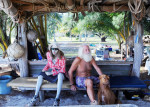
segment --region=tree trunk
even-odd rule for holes
[[[139,77],[140,77],[140,68],[143,55],[143,43],[142,38],[143,32],[143,28],[141,24],[141,23],[136,22],[135,26],[136,24],[135,28],[136,26],[136,35],[134,37],[134,43],[135,41],[134,46],[134,61],[132,75]]]
[[[79,35],[79,40],[81,43],[82,39],[82,35]]]
[[[70,39],[72,42],[72,35],[70,33]]]
[[[108,37],[102,37],[101,40],[101,42],[106,42],[106,38]]]
[[[56,36],[54,31],[54,42],[56,42]]]
[[[127,17],[127,12],[125,12],[124,21],[124,31],[125,43],[127,40],[126,29],[126,25],[125,27],[126,23],[126,22],[125,18]],[[127,42],[125,46],[125,51],[126,57],[127,59],[127,53],[128,55],[127,50],[128,50],[127,47]]]
[[[23,23],[19,23],[18,28],[18,35],[19,33],[18,37],[22,39],[19,39],[20,46],[21,44],[23,46],[25,50],[24,49],[25,52],[23,56],[21,56],[23,57],[19,59],[20,76],[23,77],[27,77],[28,75],[28,62],[27,57],[28,52],[27,49],[28,51],[27,46],[26,29],[26,24],[24,21]]]

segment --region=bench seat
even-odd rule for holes
[[[17,78],[8,83],[7,86],[11,86],[12,88],[16,88],[20,90],[35,90],[36,85],[37,81],[37,78],[33,77],[20,77],[18,78]],[[57,88],[57,84],[55,83],[51,83],[45,80],[44,81],[41,87],[41,90],[56,90]],[[68,90],[69,88],[69,81],[64,81],[62,86],[62,90]]]
[[[114,90],[136,90],[140,89],[147,88],[146,84],[141,80],[137,77],[133,76],[112,76],[114,77],[110,77],[110,87]],[[32,77],[21,77],[17,78],[8,83],[7,85],[13,87],[11,88],[16,88],[22,90],[35,90],[37,79],[38,78]],[[44,81],[41,87],[41,90],[56,90],[57,88],[57,84],[55,83],[51,83],[47,81],[44,80]],[[62,86],[62,90],[70,90],[69,83],[69,81],[64,81]],[[84,90],[86,89],[80,88],[78,89],[80,90]]]
[[[134,76],[112,76],[114,77],[110,77],[110,86],[112,90],[120,91],[123,90],[139,90],[145,88],[146,88],[146,84],[138,78]],[[13,88],[20,90],[35,90],[37,81],[37,78],[33,77],[21,77],[17,78],[11,81],[7,84],[7,86],[11,86]],[[57,84],[55,83],[51,83],[47,81],[44,80],[43,85],[42,83],[41,89],[39,93],[40,101],[44,101],[44,90],[57,90]],[[69,81],[64,81],[62,86],[62,90],[70,90],[70,88]],[[78,88],[78,90],[86,90],[83,88]],[[94,90],[97,90],[97,88],[94,88]]]

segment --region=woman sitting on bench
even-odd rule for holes
[[[38,77],[35,93],[34,97],[33,98],[29,104],[28,105],[28,106],[32,106],[37,105],[39,101],[39,97],[38,94],[43,81],[43,79],[48,81],[52,83],[56,83],[57,81],[57,92],[55,100],[53,106],[59,106],[59,102],[60,100],[59,98],[63,82],[65,71],[66,73],[65,69],[66,59],[65,61],[64,53],[59,49],[58,44],[54,43],[49,47],[49,52],[46,53],[47,58],[48,62],[47,64],[42,71]]]

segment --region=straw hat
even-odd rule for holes
[[[53,47],[54,48],[58,48],[60,51],[60,49],[59,45],[55,42],[54,42],[50,44],[48,49],[51,50],[49,49]]]

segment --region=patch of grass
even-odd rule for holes
[[[82,38],[82,41],[76,40],[76,38],[74,37],[72,37],[72,41],[69,37],[56,37],[56,41],[59,42],[66,42],[71,43],[69,42],[74,43],[79,43],[77,44],[85,43],[89,44],[93,43],[100,44],[98,43],[105,44],[109,44],[107,43],[116,44],[117,46],[117,41],[115,40],[113,40],[109,38],[106,39],[106,42],[101,42],[101,39],[98,37],[91,37],[87,38],[87,40],[86,42],[84,38]],[[53,37],[50,41],[50,43],[54,41],[54,39]]]
[[[65,54],[65,57],[75,57],[79,55],[77,54],[78,52],[75,53]],[[93,53],[92,52],[92,56],[95,56],[97,54]]]

